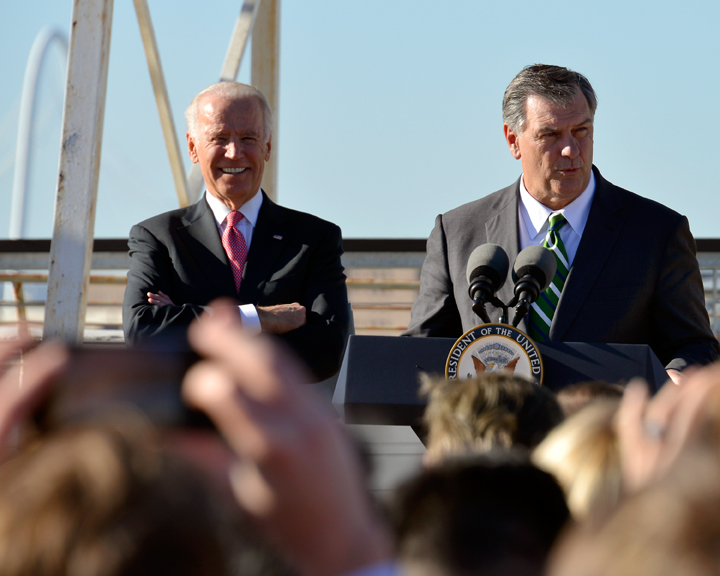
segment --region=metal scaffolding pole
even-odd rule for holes
[[[220,76],[220,80],[236,80],[239,70],[257,15],[262,0],[245,0],[242,7],[236,22],[221,71]]]
[[[264,93],[273,111],[272,142],[272,153],[269,161],[266,165],[263,177],[262,187],[271,199],[277,200],[278,149],[279,137],[278,131],[279,119],[279,84],[280,0],[263,0],[257,16],[252,35],[252,60],[251,83]]]
[[[74,0],[73,8],[59,172],[49,269],[48,292],[43,338],[60,338],[77,343],[82,343],[93,237],[103,128],[113,7],[113,0]]]
[[[242,6],[233,31],[220,74],[220,81],[235,81],[251,34],[253,30],[261,0],[245,0]],[[197,202],[204,187],[204,181],[199,166],[194,164],[188,176],[188,194],[190,202]]]
[[[189,202],[186,178],[177,133],[175,127],[158,49],[153,26],[146,0],[133,0],[146,56],[164,138],[179,203],[181,207],[187,206]]]

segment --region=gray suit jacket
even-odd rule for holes
[[[208,303],[221,296],[234,298],[241,304],[269,305],[298,302],[307,308],[307,325],[279,337],[296,351],[321,380],[338,370],[349,323],[349,310],[344,271],[341,261],[342,247],[341,231],[337,226],[314,216],[278,206],[265,195],[253,236],[239,295],[236,291],[232,273],[211,209],[204,198],[194,205],[155,216],[133,227],[128,242],[131,262],[123,309],[123,323],[126,341],[131,344],[163,336],[183,335],[188,325],[201,314]],[[176,306],[159,306],[147,304],[148,291],[166,293]]]
[[[705,364],[718,359],[720,348],[710,328],[704,300],[704,291],[695,252],[695,244],[686,218],[664,206],[611,184],[594,168],[597,186],[587,223],[553,320],[549,335],[551,341],[625,343],[648,343],[666,368],[682,369],[690,364]],[[520,247],[518,224],[519,180],[511,186],[439,216],[427,243],[427,255],[422,269],[420,293],[412,309],[411,323],[404,335],[458,337],[482,322],[473,312],[466,279],[466,265],[472,250],[485,243],[495,243],[505,248],[512,266]],[[507,282],[497,294],[506,303],[513,297],[513,284],[509,272]],[[487,305],[491,320],[498,321],[500,309]],[[526,331],[525,319],[518,327]]]

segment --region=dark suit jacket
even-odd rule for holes
[[[705,364],[718,359],[718,342],[710,329],[702,282],[687,219],[666,207],[611,184],[594,168],[597,186],[586,227],[555,313],[549,335],[551,341],[625,343],[645,343],[650,345],[666,368],[682,369],[689,364]],[[520,247],[518,224],[519,180],[511,186],[439,216],[427,243],[427,255],[422,269],[420,293],[413,307],[410,325],[404,335],[458,337],[482,322],[473,312],[466,277],[467,262],[472,250],[485,243],[498,244],[506,250],[512,267]],[[509,272],[507,282],[497,294],[506,303],[513,297],[513,283]],[[491,320],[498,321],[500,309],[487,305]],[[526,332],[525,319],[518,327]]]
[[[194,205],[155,216],[133,227],[128,242],[131,262],[123,309],[123,323],[126,341],[131,344],[163,335],[182,333],[210,301],[222,296],[234,298],[241,304],[270,305],[298,302],[307,308],[307,324],[280,337],[303,358],[319,379],[328,377],[338,370],[349,323],[349,307],[341,257],[342,251],[341,231],[337,226],[314,216],[278,206],[265,195],[250,247],[242,284],[238,294],[212,211],[204,198]],[[160,306],[147,304],[148,291],[166,293],[176,305]]]

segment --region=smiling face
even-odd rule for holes
[[[265,164],[270,158],[271,138],[265,134],[263,113],[261,105],[257,98],[251,95],[239,98],[230,98],[215,94],[208,94],[197,103],[198,109],[197,134],[187,134],[188,151],[192,161],[199,164],[207,190],[232,210],[237,210],[257,193],[261,185]]]
[[[525,106],[525,121],[522,133],[518,134],[505,125],[505,136],[513,157],[521,160],[524,184],[529,193],[540,202],[553,210],[565,207],[582,193],[589,183],[592,169],[593,139],[593,115],[582,92],[578,89],[573,101],[566,108],[535,95],[528,96]]]

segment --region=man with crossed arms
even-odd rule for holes
[[[277,335],[300,356],[318,379],[327,378],[338,370],[349,323],[349,307],[341,257],[342,251],[341,231],[336,225],[304,213],[284,208],[272,202],[260,188],[264,169],[272,149],[272,114],[264,95],[254,87],[234,82],[220,82],[198,93],[186,111],[188,152],[192,161],[200,165],[207,192],[196,204],[156,216],[131,228],[129,243],[131,262],[123,309],[123,323],[126,340],[130,345],[166,336],[183,336],[189,324],[205,310],[209,302],[221,296],[235,299],[244,329]]]
[[[535,65],[524,68],[507,87],[503,101],[504,135],[512,156],[521,161],[522,175],[513,185],[437,217],[436,224],[427,242],[427,255],[422,269],[420,293],[412,309],[410,326],[404,335],[458,337],[480,323],[467,292],[466,265],[473,248],[488,242],[503,246],[512,264],[520,250],[534,244],[553,248],[558,258],[558,275],[518,327],[537,341],[563,341],[649,344],[666,368],[670,379],[679,384],[682,370],[691,364],[706,364],[717,360],[720,350],[709,325],[701,277],[695,253],[695,244],[686,218],[664,206],[609,183],[592,164],[594,117],[597,102],[594,90],[584,75],[559,66]],[[497,296],[505,303],[512,298],[513,284],[510,277]],[[491,320],[498,321],[500,309],[487,305]]]

